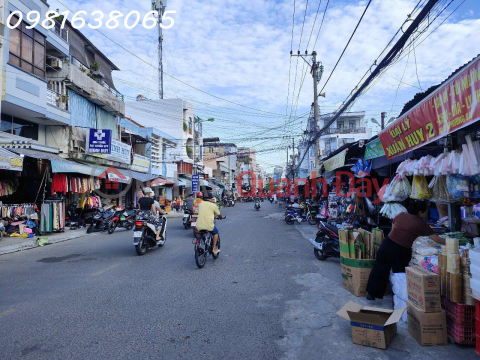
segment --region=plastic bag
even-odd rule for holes
[[[458,200],[464,198],[469,197],[470,193],[469,188],[469,178],[461,175],[448,175],[446,179],[448,191],[452,199]]]
[[[398,203],[385,203],[381,210],[380,209],[380,214],[387,218],[392,219],[396,217],[399,214],[403,212],[408,212],[406,208],[402,205]]]
[[[403,201],[410,196],[411,190],[411,186],[408,180],[405,176],[396,175],[393,179],[388,185],[382,198],[382,202],[393,202],[397,201],[398,202]]]
[[[448,191],[446,177],[445,175],[438,175],[433,178],[429,185],[429,189],[432,195],[431,201],[438,203],[447,203],[456,201],[450,196],[450,194]]]
[[[412,185],[412,191],[410,195],[410,198],[420,200],[429,199],[431,196],[426,179],[424,175],[414,175],[414,177]]]

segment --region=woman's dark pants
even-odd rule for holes
[[[412,249],[403,247],[393,241],[387,236],[380,246],[371,274],[370,274],[367,286],[367,293],[376,298],[383,298],[389,282],[390,269],[394,273],[400,273],[405,272],[405,268],[409,265],[412,255]]]

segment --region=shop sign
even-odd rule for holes
[[[173,178],[175,175],[175,171],[177,171],[177,165],[175,164],[162,163],[162,171],[161,175],[166,178]]]
[[[480,119],[480,58],[458,74],[390,126],[378,134],[388,160],[432,142],[446,135],[473,123]]]
[[[136,154],[134,154],[132,166],[132,170],[145,173],[149,172],[150,166],[150,160],[146,157]]]
[[[115,161],[123,163],[130,165],[131,163],[131,146],[114,139],[111,139],[111,150],[110,154],[92,154],[98,157]]]
[[[23,167],[23,159],[19,157],[10,157],[6,155],[0,155],[0,169],[10,170],[17,171],[22,171]]]
[[[326,171],[332,171],[345,165],[345,159],[347,150],[346,149],[341,152],[333,157],[327,160],[323,163],[323,165]]]
[[[192,175],[192,192],[197,192],[199,189],[199,176],[198,174],[196,175]]]
[[[110,154],[111,152],[112,130],[93,129],[89,129],[88,139],[87,144],[87,153],[94,154]]]
[[[386,155],[381,142],[378,138],[366,144],[366,146],[364,158],[366,160],[372,159]]]

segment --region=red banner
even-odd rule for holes
[[[468,125],[480,119],[480,57],[415,107],[378,135],[388,160],[436,140],[452,132]]]

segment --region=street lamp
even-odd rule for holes
[[[195,125],[198,124],[208,121],[209,122],[213,122],[214,120],[214,118],[209,118],[206,120],[204,120],[197,116],[195,116],[194,120],[193,133],[194,131],[193,138],[194,136],[193,143],[194,141],[193,154],[193,174],[196,174],[196,158],[195,133]]]

